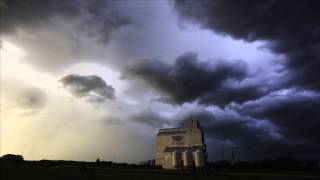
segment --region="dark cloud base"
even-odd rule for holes
[[[188,102],[196,101],[201,104],[223,106],[232,102],[236,102],[240,103],[260,96],[265,93],[261,88],[250,85],[241,85],[241,82],[250,76],[248,71],[246,62],[241,60],[233,62],[229,62],[225,60],[214,59],[206,61],[199,61],[196,53],[185,53],[176,58],[173,65],[168,65],[157,59],[147,59],[141,62],[126,67],[122,74],[122,78],[130,80],[135,79],[142,79],[149,85],[158,90],[162,95],[160,101],[176,104],[182,104]]]
[[[96,102],[103,102],[106,100],[111,100],[115,99],[115,92],[114,88],[106,83],[101,77],[94,75],[84,76],[72,74],[64,76],[60,80],[60,81],[64,86],[65,87],[69,89],[71,93],[77,97],[84,97],[88,98],[88,100]]]

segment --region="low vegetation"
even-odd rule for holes
[[[318,164],[315,162],[304,163],[290,158],[282,158],[271,160],[267,160],[251,162],[240,162],[232,163],[225,161],[208,162],[207,167],[209,168],[205,171],[179,170],[180,171],[164,170],[151,164],[154,161],[148,161],[138,164],[117,163],[110,161],[106,161],[98,160],[94,162],[64,161],[61,160],[57,161],[48,160],[34,161],[26,161],[20,156],[15,155],[10,158],[0,158],[0,179],[9,180],[11,179],[16,180],[28,179],[41,180],[47,179],[70,180],[83,180],[118,179],[135,179],[139,180],[148,179],[156,180],[164,179],[168,180],[172,179],[176,180],[183,179],[190,180],[203,179],[230,180],[255,179],[266,180],[273,179],[271,180],[302,179],[320,179],[320,174]]]

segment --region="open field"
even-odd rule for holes
[[[5,180],[21,180],[25,179],[42,180],[48,179],[51,180],[55,179],[62,180],[84,180],[115,179],[123,179],[140,180],[147,179],[158,180],[162,179],[175,180],[198,180],[202,179],[231,180],[248,180],[252,179],[265,180],[280,180],[295,179],[297,180],[320,179],[319,174],[315,173],[260,173],[238,172],[199,172],[177,171],[173,171],[153,169],[130,168],[122,167],[105,167],[83,166],[69,165],[45,166],[14,164],[0,164],[0,179]]]

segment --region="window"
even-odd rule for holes
[[[175,141],[182,141],[183,140],[183,136],[172,136],[172,139]]]

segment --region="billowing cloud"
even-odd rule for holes
[[[108,99],[111,100],[115,99],[115,92],[114,88],[110,85],[107,84],[101,77],[94,75],[84,76],[72,74],[70,74],[61,78],[60,81],[64,86],[65,87],[69,89],[75,96],[80,97],[85,97],[89,99],[90,100],[97,102],[103,102]]]
[[[215,59],[208,61],[199,61],[196,53],[186,53],[177,57],[173,65],[169,65],[157,59],[149,59],[142,62],[127,66],[122,75],[124,79],[143,79],[149,85],[160,91],[163,95],[160,100],[175,104],[181,104],[187,102],[197,101],[202,104],[212,104],[220,106],[223,106],[231,102],[242,102],[260,96],[265,93],[263,89],[260,89],[254,85],[246,84],[245,79],[250,77],[246,62],[241,60],[231,62],[224,60]]]
[[[297,0],[292,1],[288,0],[282,1],[256,1],[252,0],[240,1],[233,0],[227,1],[222,0],[206,1],[208,0],[196,1],[187,0],[181,1],[177,0],[173,6],[182,20],[195,23],[202,27],[224,35],[228,35],[236,39],[242,39],[249,42],[258,41],[258,40],[267,41],[265,47],[270,49],[274,52],[280,54],[285,54],[287,58],[287,62],[285,64],[289,69],[291,73],[288,85],[297,85],[320,90],[319,78],[320,76],[318,69],[320,68],[320,24],[317,22],[320,17],[320,2],[316,0],[311,0],[306,2]]]

